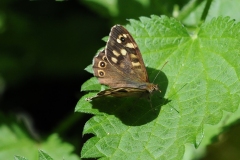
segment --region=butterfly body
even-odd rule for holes
[[[93,66],[94,76],[97,77],[100,83],[108,86],[111,88],[100,92],[94,97],[88,98],[86,99],[89,100],[105,96],[123,97],[130,96],[138,96],[143,97],[147,96],[154,91],[159,91],[158,85],[149,82],[148,76],[141,54],[139,49],[136,43],[128,31],[123,27],[119,25],[116,25],[112,27],[107,44],[104,50],[100,51],[97,56],[93,60]]]

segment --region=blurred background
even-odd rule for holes
[[[93,76],[84,70],[88,65],[92,63],[92,58],[100,48],[105,46],[105,42],[100,39],[108,35],[111,27],[116,24],[124,25],[128,23],[127,19],[137,19],[141,16],[150,16],[151,14],[172,16],[174,5],[177,4],[181,9],[189,0],[175,0],[170,2],[167,0],[139,0],[123,1],[119,0],[87,1],[54,1],[50,2],[14,0],[1,0],[0,5],[0,111],[5,117],[12,116],[16,116],[31,122],[35,131],[41,137],[47,136],[55,131],[65,140],[75,145],[75,153],[79,155],[82,145],[89,137],[85,136],[82,139],[82,130],[85,123],[91,116],[86,114],[74,113],[74,109],[77,102],[84,93],[80,92],[81,84]]]

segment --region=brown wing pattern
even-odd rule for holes
[[[139,49],[136,43],[128,31],[123,27],[119,25],[115,25],[111,30],[107,44],[105,50],[107,59],[119,72],[121,74],[126,78],[126,77],[130,80],[128,81],[139,82],[149,82],[148,77],[148,76],[144,63]]]
[[[127,87],[129,87],[136,88],[136,84],[132,83],[126,79],[126,76],[122,74],[120,74],[120,72],[109,63],[105,55],[105,51],[103,49],[102,52],[101,50],[95,58],[94,56],[93,62],[93,66],[94,76],[98,78],[99,82],[102,84],[107,85],[112,88]]]

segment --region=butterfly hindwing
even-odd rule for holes
[[[98,93],[97,94],[95,97],[88,98],[85,100],[91,100],[95,98],[106,97],[104,96],[120,97],[127,97],[129,96],[134,97],[138,96],[143,97],[147,95],[148,91],[143,89],[133,88],[109,88],[111,89],[107,89]]]

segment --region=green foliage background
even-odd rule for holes
[[[50,3],[6,1],[1,1],[0,24],[0,104],[1,108],[0,125],[0,159],[26,159],[75,159],[79,159],[80,151],[82,157],[101,157],[107,159],[210,159],[218,153],[215,159],[237,159],[239,155],[238,121],[239,117],[239,75],[240,71],[239,58],[240,53],[239,42],[239,18],[238,11],[240,4],[237,0],[233,1],[222,0],[218,1],[171,1],[147,0],[131,1],[109,0],[99,1],[81,1],[77,2],[67,1]],[[93,57],[97,50],[106,44],[100,39],[108,35],[110,28],[115,24],[125,25],[138,44],[141,50],[151,81],[166,61],[169,61],[156,80],[162,91],[160,100],[158,93],[153,96],[152,101],[155,111],[152,111],[148,102],[144,100],[137,101],[133,98],[119,99],[109,98],[89,103],[84,98],[97,94],[92,92],[85,95],[77,102],[85,92],[78,94],[81,83],[85,82],[82,86],[81,91],[97,91],[102,89],[95,77],[88,80],[92,75],[82,70],[91,63]],[[75,103],[77,113],[73,114]],[[86,113],[94,114],[92,119]],[[214,144],[207,149],[207,144]]]

